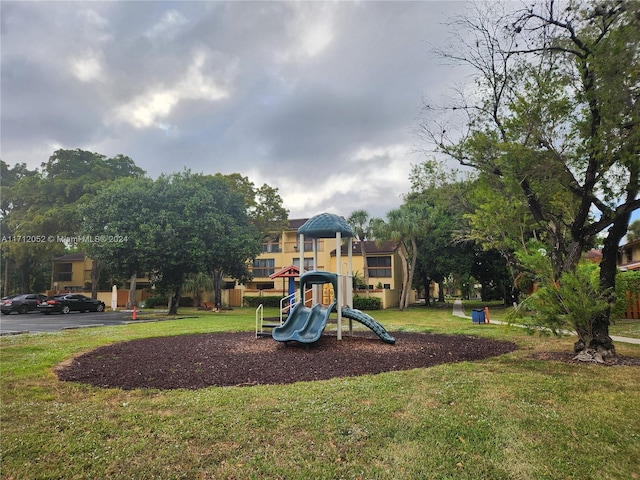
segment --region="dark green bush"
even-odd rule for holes
[[[640,271],[628,271],[626,272],[618,272],[616,279],[616,302],[614,307],[612,310],[612,317],[615,319],[622,318],[629,305],[627,298],[628,293],[632,299],[640,295]]]
[[[144,302],[146,308],[164,307],[164,308],[168,307],[168,296],[161,294],[156,294],[148,297]],[[180,297],[179,307],[193,307],[194,303],[193,298],[189,297]]]
[[[154,294],[146,298],[144,301],[145,308],[149,308],[162,307],[166,308],[168,305],[168,297],[165,295]]]
[[[265,308],[270,307],[280,308],[280,302],[283,297],[279,296],[244,296],[243,301],[244,306],[249,307],[257,308],[261,303]]]
[[[362,310],[381,310],[381,300],[375,297],[365,298],[367,297],[353,296],[353,305],[355,309]]]
[[[243,299],[244,306],[248,307],[257,308],[261,303],[265,308],[270,307],[279,308],[282,297],[280,296],[245,296]],[[381,300],[377,298],[370,298],[354,296],[353,301],[354,308],[360,310],[381,310]]]
[[[179,307],[193,307],[194,305],[194,301],[192,297],[181,297],[179,303]]]

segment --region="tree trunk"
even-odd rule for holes
[[[129,291],[127,304],[127,308],[133,308],[133,307],[136,303],[136,299],[137,277],[137,273],[133,273],[130,279],[130,287]]]
[[[91,298],[95,300],[96,298],[97,300],[98,285],[100,277],[100,273],[101,269],[99,263],[96,259],[93,259],[91,273]]]
[[[366,253],[365,241],[361,239],[360,244],[360,250],[363,261],[363,275],[365,286],[365,298],[369,298],[370,294],[369,287],[369,278],[368,263]]]
[[[612,340],[609,335],[610,315],[610,307],[605,313],[599,316],[592,322],[591,330],[573,346],[577,354],[576,359],[587,361],[593,361],[601,363],[607,360],[616,360],[616,351]],[[610,228],[604,242],[600,267],[600,288],[604,291],[610,291],[609,305],[613,305],[615,301],[615,281],[617,270],[617,262],[618,245],[626,233],[631,214],[617,216]]]
[[[438,300],[440,303],[444,303],[445,301],[445,296],[444,281],[442,280],[441,279],[438,283],[438,289],[439,291],[438,296]]]
[[[9,262],[8,258],[5,258],[4,279],[3,291],[3,295],[1,296],[8,296],[9,286]]]
[[[223,272],[219,269],[215,269],[212,271],[212,275],[214,290],[214,296],[215,308],[218,309],[222,306],[222,288]]]
[[[427,275],[423,275],[422,278],[422,284],[424,289],[425,305],[428,307],[432,306],[431,305],[430,288],[429,288],[431,280]]]
[[[430,281],[428,280],[424,286],[425,290],[425,304],[427,307],[431,307],[431,303],[432,299],[430,290],[429,285],[430,287]],[[435,298],[434,300],[433,298],[434,302],[435,304]]]
[[[408,288],[408,282],[409,274],[408,272],[409,266],[406,249],[403,243],[399,244],[398,251],[402,264],[403,277],[402,280],[402,288],[400,293],[399,304],[399,310],[405,310],[404,303],[405,293]]]
[[[31,289],[30,281],[31,283],[31,273],[33,266],[29,263],[25,262],[20,270],[20,274],[19,278],[20,280],[20,290],[23,292],[29,292]]]
[[[197,287],[193,292],[193,306],[198,309],[201,305],[201,290]]]
[[[182,290],[182,285],[180,284],[181,285],[177,286],[172,297],[170,299],[170,303],[169,308],[168,315],[177,315],[178,308],[181,296]]]
[[[410,294],[412,289],[413,281],[413,274],[414,274],[417,261],[417,243],[415,237],[411,236],[411,263],[409,269],[406,289],[405,294],[405,303],[404,308],[408,309],[410,305]]]

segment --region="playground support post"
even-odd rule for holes
[[[300,233],[298,237],[299,267],[299,278],[305,273],[304,264],[304,234]],[[301,281],[299,286],[300,292],[300,301],[305,301],[302,282]]]
[[[342,282],[338,281],[337,284],[338,292],[335,292],[337,301],[336,303],[337,307],[337,339],[340,340],[342,339],[342,309],[343,303],[342,288],[341,286]],[[336,273],[339,280],[341,277],[341,234],[338,230],[336,233]]]

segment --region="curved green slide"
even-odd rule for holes
[[[288,318],[282,326],[276,327],[272,330],[272,336],[274,340],[282,342],[293,341],[297,341],[303,343],[312,343],[319,340],[327,323],[329,317],[335,306],[335,302],[325,308],[320,304],[315,304],[311,308],[304,306],[303,302],[298,302],[291,311]]]
[[[383,326],[369,315],[359,310],[346,307],[342,307],[342,316],[355,320],[370,328],[375,333],[386,343],[395,344],[395,338],[390,335]]]

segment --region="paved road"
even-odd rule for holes
[[[131,321],[131,312],[119,311],[114,312],[91,312],[85,313],[73,312],[66,315],[60,314],[54,314],[46,315],[39,312],[33,312],[21,315],[17,314],[3,315],[0,316],[0,335],[4,335],[29,332],[54,332],[66,329],[82,328],[124,324]]]

